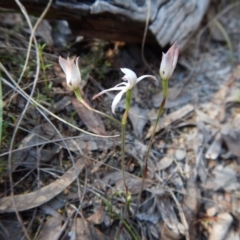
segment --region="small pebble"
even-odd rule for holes
[[[177,161],[183,161],[185,159],[186,155],[186,151],[182,149],[177,149],[175,152],[175,157]]]

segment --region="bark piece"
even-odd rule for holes
[[[75,163],[75,167],[73,167],[66,172],[62,177],[50,184],[36,191],[30,193],[18,195],[13,196],[16,207],[18,211],[22,211],[34,208],[39,206],[47,202],[56,196],[72,183],[78,176],[78,175],[85,166],[85,159],[80,159]],[[9,197],[0,198],[0,212],[14,212],[15,208],[11,196],[7,196]]]
[[[86,1],[82,2],[71,0],[67,1],[61,0],[53,2],[51,7],[47,15],[48,19],[61,19],[68,20],[70,26],[75,34],[80,34],[87,37],[95,37],[110,40],[114,40],[128,42],[141,42],[146,21],[148,10],[150,5],[149,24],[147,41],[151,42],[156,41],[163,47],[168,44],[172,44],[177,40],[180,47],[184,47],[187,41],[198,27],[208,7],[209,0],[176,0],[136,1],[132,0],[128,1],[122,1],[118,0],[106,1],[102,0],[96,1]],[[22,0],[21,2],[30,14],[40,15],[45,7],[48,1],[44,0]],[[19,9],[14,0],[1,1],[0,7]]]

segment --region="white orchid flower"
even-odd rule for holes
[[[78,61],[79,57],[78,57],[75,62],[75,58],[71,59],[69,57],[66,59],[65,59],[60,56],[59,57],[59,63],[64,72],[66,76],[66,80],[68,87],[72,90],[78,89],[80,85],[81,80],[81,76],[78,64]]]
[[[148,77],[153,79],[157,81],[156,77],[151,75],[144,75],[138,78],[137,77],[135,73],[131,70],[126,68],[121,68],[121,71],[125,74],[122,79],[127,82],[123,82],[118,84],[114,87],[103,91],[94,96],[93,99],[94,99],[107,92],[112,91],[120,91],[115,97],[112,103],[112,106],[111,106],[113,114],[115,114],[116,105],[119,103],[124,93],[131,89],[139,82],[143,79]]]
[[[176,41],[167,52],[166,54],[164,53],[162,53],[162,59],[160,67],[160,75],[163,80],[169,80],[172,75],[177,63],[178,58],[179,54],[179,46],[178,48]]]

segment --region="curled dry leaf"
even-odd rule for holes
[[[62,177],[50,184],[36,191],[30,193],[19,195],[17,195],[13,196],[16,207],[18,211],[22,211],[37,207],[47,202],[56,196],[71,184],[78,176],[81,171],[84,167],[86,162],[84,158],[79,158],[75,164],[75,167],[73,167],[66,172]],[[13,204],[12,197],[10,196],[8,197],[0,198],[0,212],[15,212],[15,208]]]
[[[83,122],[88,128],[91,131],[97,134],[104,135],[106,135],[106,132],[105,127],[99,115],[92,111],[88,109],[81,103],[75,98],[72,98],[72,103],[79,116]],[[89,104],[87,100],[85,98],[85,101]]]

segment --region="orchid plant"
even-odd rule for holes
[[[137,205],[139,205],[142,191],[143,189],[144,182],[146,178],[148,166],[148,160],[151,148],[155,134],[158,123],[164,109],[165,104],[167,99],[168,87],[168,81],[171,77],[175,69],[177,62],[179,54],[179,50],[180,50],[176,42],[175,42],[166,53],[162,53],[162,60],[160,66],[159,73],[162,79],[163,98],[161,104],[159,108],[157,117],[153,130],[150,140],[145,158],[145,165],[143,171],[143,175],[142,182]]]
[[[107,92],[114,91],[119,91],[114,98],[111,107],[112,113],[115,115],[117,105],[120,101],[126,92],[126,100],[125,111],[122,117],[122,121],[121,122],[114,118],[106,114],[92,108],[84,101],[81,95],[80,90],[81,75],[78,63],[79,58],[75,59],[71,59],[69,58],[65,59],[59,56],[59,63],[63,70],[65,74],[68,87],[73,90],[79,101],[83,104],[90,110],[98,113],[105,116],[118,123],[122,126],[122,150],[121,148],[122,155],[122,159],[121,163],[122,167],[123,179],[126,191],[126,208],[128,211],[129,201],[129,196],[128,189],[126,184],[125,171],[125,146],[126,124],[129,111],[131,103],[131,98],[132,88],[138,83],[145,78],[150,78],[157,81],[156,77],[152,75],[145,75],[137,77],[136,73],[131,70],[127,68],[122,68],[120,69],[124,75],[122,78],[123,82],[119,83],[114,87],[107,89],[95,95],[92,99],[95,99],[103,94]],[[141,188],[137,205],[139,204],[141,195],[143,188],[144,182],[146,178],[147,172],[147,167],[150,150],[152,145],[156,130],[157,125],[164,108],[166,102],[168,89],[168,81],[171,77],[173,73],[176,66],[179,54],[179,48],[175,42],[168,51],[162,55],[162,60],[160,66],[159,73],[162,79],[163,99],[158,111],[158,115],[148,147],[148,149],[145,158],[145,165],[143,169],[143,175]]]
[[[105,93],[111,91],[120,91],[115,97],[112,103],[112,110],[113,114],[115,114],[115,110],[117,105],[120,101],[124,93],[126,93],[126,104],[125,111],[122,118],[122,146],[121,150],[122,154],[122,159],[121,164],[123,176],[124,183],[126,191],[126,204],[128,201],[127,202],[128,194],[128,190],[125,179],[125,146],[126,124],[128,113],[130,108],[131,100],[131,92],[133,87],[139,82],[145,78],[151,78],[156,81],[157,81],[156,77],[152,75],[144,75],[140,77],[137,78],[137,77],[136,73],[131,70],[127,68],[121,68],[120,70],[125,74],[122,78],[125,82],[120,83],[118,84],[114,87],[103,91],[94,96],[93,99],[95,99]]]

